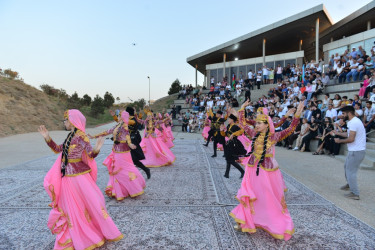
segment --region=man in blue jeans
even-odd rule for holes
[[[333,136],[337,135],[345,138],[344,139],[336,138],[334,139],[336,143],[346,143],[348,148],[348,152],[344,166],[345,170],[345,175],[347,182],[347,184],[341,187],[341,190],[350,190],[351,192],[345,195],[345,197],[356,200],[360,199],[358,186],[357,181],[357,173],[359,169],[360,165],[363,160],[365,156],[366,150],[366,134],[364,126],[361,120],[355,116],[355,109],[351,106],[346,106],[341,109],[345,121],[347,121],[347,132],[334,132]]]

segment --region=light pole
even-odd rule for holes
[[[147,77],[149,80],[149,107],[150,105],[150,77],[148,75]]]

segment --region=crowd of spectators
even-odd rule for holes
[[[328,74],[331,79],[338,79],[338,82],[341,83],[360,80],[361,82],[367,74],[367,78],[371,77],[371,73],[374,69],[375,65],[375,45],[372,48],[369,54],[359,45],[358,50],[354,47],[352,47],[352,51],[346,50],[343,54],[335,53],[333,56],[332,54],[328,64]],[[364,96],[367,97],[367,95]]]
[[[245,115],[251,119],[255,119],[257,107],[266,107],[274,122],[278,122],[291,108],[295,108],[302,100],[305,104],[305,110],[300,124],[295,132],[278,145],[295,150],[310,152],[310,140],[319,140],[317,149],[313,155],[323,154],[338,155],[340,148],[340,144],[335,143],[336,131],[340,132],[347,131],[346,122],[339,109],[347,105],[352,105],[356,111],[356,116],[362,120],[368,135],[375,126],[375,85],[374,56],[375,50],[370,51],[372,56],[368,56],[360,46],[358,51],[350,54],[346,51],[342,56],[337,55],[332,57],[328,65],[321,60],[306,62],[304,69],[297,65],[287,64],[285,68],[278,65],[275,69],[264,66],[256,72],[249,71],[246,76],[241,71],[239,76],[234,76],[235,81],[229,82],[227,75],[220,81],[216,81],[215,77],[211,77],[210,88],[207,94],[203,94],[202,89],[185,88],[179,93],[185,101],[184,107],[189,109],[186,113],[176,112],[175,106],[172,110],[182,126],[183,131],[196,132],[203,129],[206,112],[211,109],[215,112],[219,110],[225,112],[228,105],[238,108],[244,100],[251,99],[251,91],[261,86],[265,87],[269,84],[275,83],[277,85],[271,87],[266,94],[256,100],[252,100],[251,105],[246,108]],[[337,94],[324,94],[325,87],[330,84],[334,84],[336,78],[340,82],[363,80],[360,91],[353,99]],[[348,63],[358,71],[354,72],[353,68],[343,77],[337,69],[342,67],[341,63]],[[282,130],[288,127],[292,119],[289,116],[278,130]],[[351,60],[356,60],[351,64]]]

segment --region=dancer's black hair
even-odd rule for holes
[[[267,145],[269,134],[269,130],[267,130],[266,134],[265,134],[263,150],[262,155],[259,161],[258,162],[256,167],[257,167],[256,174],[258,177],[259,173],[259,169],[261,164],[263,164],[265,157],[267,149]],[[254,152],[254,148],[255,142],[259,136],[260,134],[261,133],[257,133],[252,140],[251,151],[249,154],[250,155]]]
[[[68,165],[68,154],[71,141],[78,129],[76,128],[71,132],[69,133],[63,144],[62,154],[62,158],[63,160],[61,169],[62,177],[66,176],[65,175],[66,166]]]

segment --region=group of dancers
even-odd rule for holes
[[[105,193],[119,201],[129,197],[136,197],[143,194],[146,186],[145,180],[137,167],[144,171],[148,179],[152,176],[149,167],[158,167],[172,165],[176,158],[170,149],[174,139],[171,129],[171,117],[167,114],[154,114],[147,106],[144,110],[146,116],[145,120],[133,108],[129,107],[113,118],[118,122],[113,128],[93,136],[85,133],[86,118],[78,109],[67,110],[64,114],[64,125],[69,133],[62,145],[57,145],[51,138],[47,129],[43,125],[38,128],[50,148],[60,155],[44,179],[44,187],[51,199],[51,210],[47,224],[53,234],[56,234],[54,249],[91,249],[102,246],[105,241],[116,241],[123,238],[123,234],[119,231],[106,209],[104,197],[96,184],[97,174],[97,166],[94,158],[97,157],[103,144],[105,136],[112,135],[113,143],[112,151],[102,163],[108,168],[109,178]],[[227,165],[224,176],[229,179],[230,167],[233,166],[241,172],[242,183],[236,197],[240,204],[230,212],[236,223],[235,229],[242,232],[255,233],[257,228],[262,228],[275,238],[289,240],[294,232],[294,225],[287,208],[284,194],[286,187],[280,170],[275,158],[275,144],[288,136],[295,130],[304,107],[303,101],[296,109],[291,109],[279,124],[274,124],[266,108],[258,108],[255,121],[245,118],[244,109],[250,104],[247,100],[238,111],[227,106],[225,117],[221,111],[215,113],[208,112],[203,135],[207,141],[206,147],[212,139],[214,146],[214,153],[211,157],[217,157],[218,144],[222,146]],[[289,127],[279,132],[275,132],[275,128],[281,125],[285,117],[292,116],[295,111],[294,117]],[[143,140],[138,130],[141,124],[145,127]],[[92,138],[97,138],[94,148],[90,143]],[[244,166],[244,171],[239,162]]]
[[[224,150],[224,156],[227,164],[224,177],[229,178],[229,174],[231,165],[240,170],[242,180],[240,188],[237,193],[236,197],[239,203],[230,213],[236,222],[235,229],[242,232],[255,233],[257,228],[261,228],[277,239],[289,240],[294,232],[294,225],[287,208],[284,192],[287,190],[278,164],[275,158],[275,144],[289,136],[296,128],[300,120],[301,114],[304,108],[304,102],[300,103],[297,109],[291,109],[281,120],[278,124],[274,124],[266,108],[258,108],[255,121],[245,118],[245,108],[251,103],[246,101],[238,112],[227,106],[225,117],[220,110],[213,114],[211,110],[207,114],[205,122],[205,126],[202,135],[206,141],[206,147],[212,139],[214,152],[213,157],[217,157],[218,144],[222,146]],[[279,127],[287,117],[292,116],[294,112],[293,119],[289,127],[279,132],[275,132],[275,128]],[[245,167],[244,171],[238,161]],[[227,120],[228,126],[224,125]]]
[[[59,153],[58,158],[44,179],[44,187],[52,201],[50,205],[52,209],[49,216],[47,225],[56,237],[54,249],[93,249],[101,246],[107,241],[117,241],[123,238],[123,234],[118,229],[106,209],[104,197],[96,184],[97,174],[97,166],[94,158],[97,157],[104,142],[105,136],[112,135],[113,145],[111,152],[103,163],[108,168],[109,178],[105,193],[119,201],[129,197],[136,197],[143,194],[146,187],[146,182],[136,166],[144,171],[148,179],[152,176],[149,167],[158,167],[172,165],[176,158],[170,149],[173,145],[174,138],[171,128],[172,118],[168,115],[154,114],[147,106],[144,110],[147,119],[142,120],[142,115],[137,115],[133,108],[128,107],[118,115],[113,118],[118,122],[113,128],[93,136],[85,133],[86,118],[78,109],[67,110],[64,114],[64,127],[70,132],[62,145],[58,145],[53,141],[44,125],[40,126],[38,130],[44,138],[47,144],[55,153]],[[138,130],[141,125],[145,125],[145,132],[143,140]],[[90,139],[97,139],[94,149],[90,143]]]

